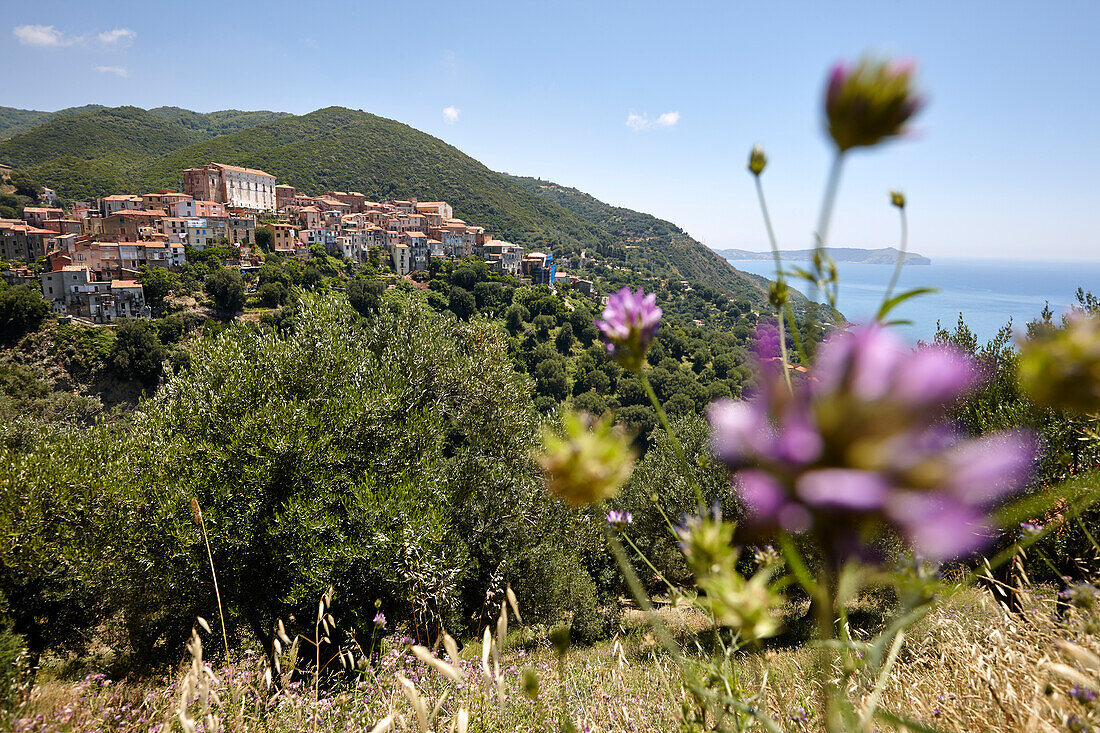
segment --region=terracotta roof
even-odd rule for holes
[[[247,173],[257,175],[261,175],[267,177],[274,178],[276,177],[258,169],[253,169],[230,165],[217,163],[211,163],[210,165],[226,170]]]
[[[114,280],[109,282],[109,286],[113,289],[118,288],[128,288],[141,287],[140,283],[132,280]]]

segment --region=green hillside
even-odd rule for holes
[[[621,256],[629,268],[643,276],[656,277],[675,276],[682,280],[705,283],[739,295],[745,295],[755,302],[765,291],[767,279],[736,270],[717,253],[690,237],[676,225],[648,214],[607,204],[579,190],[536,178],[508,176],[513,180],[533,192],[557,204],[605,230],[622,245]]]
[[[81,107],[73,107],[53,112],[20,109],[0,106],[0,140],[6,139],[16,134],[23,132],[57,117],[81,113],[104,108],[100,105],[86,105]]]
[[[207,113],[199,113],[177,107],[159,107],[147,110],[153,115],[163,120],[175,123],[189,130],[211,137],[228,134],[276,119],[293,116],[288,112],[223,110]]]
[[[0,143],[0,159],[13,167],[31,169],[59,158],[72,157],[116,165],[121,170],[132,167],[149,159],[197,142],[203,138],[202,134],[162,119],[144,110],[133,107],[119,107],[57,117]]]

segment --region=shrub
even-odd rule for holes
[[[159,312],[165,307],[167,297],[171,294],[172,290],[180,281],[179,275],[170,272],[164,267],[143,267],[138,279],[142,286],[145,297],[150,306],[154,311]]]
[[[239,272],[223,268],[217,270],[207,277],[204,286],[204,290],[212,299],[217,310],[224,316],[231,316],[243,309],[245,302],[245,289],[243,280]]]
[[[159,338],[157,327],[149,321],[141,319],[123,319],[116,328],[116,337],[110,352],[109,363],[119,377],[137,382],[146,386],[153,386],[158,383],[167,353]]]
[[[347,294],[351,305],[360,315],[365,316],[377,312],[381,304],[383,295],[386,289],[385,283],[379,280],[370,280],[362,278],[356,278],[349,282],[347,288]]]
[[[505,314],[506,327],[510,334],[514,336],[523,330],[524,323],[530,320],[530,312],[524,306],[517,304],[513,304],[506,309]]]
[[[269,308],[274,308],[283,305],[287,300],[289,294],[286,286],[280,282],[267,282],[259,287],[257,294],[262,305]]]
[[[474,296],[468,291],[461,287],[455,286],[451,290],[448,302],[448,309],[463,320],[467,320],[478,311]]]
[[[33,284],[14,286],[0,284],[0,340],[10,343],[15,341],[27,333],[37,330],[45,319],[51,312],[51,308],[42,295],[41,288]]]
[[[28,662],[26,649],[23,638],[10,629],[10,624],[2,624],[0,628],[0,723],[8,723],[14,715],[21,700],[21,691],[27,680],[28,673],[27,666]]]
[[[306,625],[321,591],[334,584],[341,627],[368,639],[377,599],[391,621],[407,621],[422,634],[446,619],[456,632],[479,613],[494,572],[542,536],[565,537],[569,530],[542,491],[530,459],[537,437],[529,384],[509,367],[505,342],[489,323],[465,324],[437,316],[411,298],[390,298],[374,319],[359,319],[343,298],[328,294],[303,297],[291,331],[264,331],[239,323],[197,345],[190,370],[165,384],[139,416],[146,464],[136,469],[144,487],[141,508],[134,511],[120,563],[130,578],[117,581],[126,593],[127,618],[154,640],[186,634],[196,614],[209,616],[214,605],[203,539],[189,520],[188,502],[195,496],[203,510],[232,633],[254,635],[269,650],[274,619],[296,617]],[[563,539],[563,553],[576,545]]]

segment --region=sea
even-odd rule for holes
[[[911,321],[911,325],[900,326],[899,334],[911,342],[931,340],[940,325],[953,330],[960,316],[983,344],[1008,323],[1018,332],[1039,315],[1047,303],[1057,315],[1067,311],[1076,301],[1077,287],[1100,295],[1100,262],[1041,261],[945,258],[932,258],[932,265],[905,265],[894,293],[921,286],[935,288],[936,292],[915,297],[897,306],[890,317]],[[837,263],[840,280],[838,310],[851,322],[865,322],[873,318],[879,307],[893,271],[893,265]],[[774,279],[774,262],[769,260],[728,260],[737,269]],[[809,283],[789,277],[790,285],[811,296]],[[784,267],[805,264],[795,261],[784,261]]]

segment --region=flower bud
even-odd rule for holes
[[[759,176],[763,171],[767,164],[767,159],[762,147],[756,144],[753,148],[750,154],[748,168],[754,176]]]
[[[563,419],[564,438],[548,431],[544,436],[545,452],[539,457],[550,492],[574,505],[592,504],[615,496],[631,475],[634,459],[634,453],[625,434],[608,420],[591,421],[588,417],[568,412]]]
[[[568,652],[571,646],[570,631],[570,627],[566,626],[560,626],[551,631],[549,638],[552,648],[559,657],[564,657]]]
[[[906,204],[905,196],[901,192],[892,190],[890,193],[891,201],[892,205],[900,209],[904,208]]]
[[[529,668],[524,670],[522,680],[524,693],[530,700],[537,700],[539,696],[539,681],[534,669]]]
[[[769,302],[772,307],[778,309],[782,308],[786,303],[788,299],[788,286],[784,281],[776,280],[770,284],[768,296]]]
[[[598,328],[609,352],[618,363],[628,370],[637,373],[642,369],[650,343],[659,329],[662,311],[655,303],[656,295],[652,293],[647,294],[641,289],[633,293],[628,286],[611,295],[600,319],[594,322]]]
[[[837,63],[831,74],[825,97],[825,112],[828,132],[841,152],[860,146],[872,146],[903,133],[907,122],[922,106],[923,102],[914,92],[912,85],[913,68],[909,65],[863,59],[853,69]]]
[[[1077,312],[1068,318],[1062,328],[1051,328],[1036,335],[1022,344],[1018,375],[1025,389],[1037,403],[1051,407],[1085,413],[1100,412],[1100,316]]]

